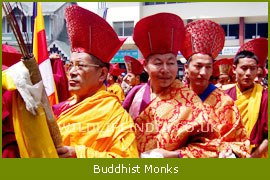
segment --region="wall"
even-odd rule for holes
[[[268,2],[194,2],[192,3],[182,3],[163,5],[157,5],[143,6],[143,17],[151,15],[160,12],[162,6],[162,11],[174,13],[179,15],[183,19],[192,19],[209,18],[236,17],[240,17],[245,16],[243,17],[260,16],[268,16]]]
[[[67,2],[56,11],[54,13],[51,17],[51,31],[53,32],[51,41],[58,39],[58,38],[61,34],[59,33],[62,33],[63,29],[63,28],[67,28],[65,26],[65,22],[64,18],[65,10],[67,7],[71,5],[71,3],[69,2]]]

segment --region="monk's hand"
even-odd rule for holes
[[[264,139],[262,143],[252,152],[250,158],[260,158],[268,149],[268,139]]]
[[[58,154],[59,158],[76,158],[76,152],[74,147],[68,146],[64,146],[56,149]]]
[[[159,158],[178,158],[178,156],[177,152],[173,151],[163,150],[165,149],[157,149],[159,148],[155,149],[145,152],[141,154],[141,156],[143,159],[146,154],[146,158],[148,155],[148,158],[156,158],[154,157]]]
[[[236,158],[236,157],[232,150],[231,149],[229,150],[220,152],[219,154],[219,158]]]

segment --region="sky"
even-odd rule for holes
[[[78,5],[84,8],[96,13],[98,8],[98,2],[77,2]]]

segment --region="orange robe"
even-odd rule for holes
[[[223,142],[222,132],[211,123],[211,118],[204,108],[204,106],[200,98],[186,86],[178,80],[175,80],[172,85],[163,92],[150,103],[135,120],[136,132],[136,136],[139,152],[143,152],[157,148],[160,148],[171,151],[178,151],[181,157],[194,158],[199,158],[218,157],[220,151],[232,149],[228,144]]]
[[[125,95],[123,90],[119,84],[117,83],[115,83],[113,84],[108,87],[107,86],[107,91],[112,93],[116,95],[119,99],[122,103],[123,102],[125,98]]]
[[[82,158],[92,158],[115,157],[124,157],[129,158],[134,157],[138,157],[137,147],[135,138],[134,125],[133,121],[127,112],[122,107],[117,97],[106,91],[105,85],[103,85],[101,89],[94,95],[74,105],[61,113],[57,120],[59,125],[63,140],[63,145],[75,147],[77,157]]]

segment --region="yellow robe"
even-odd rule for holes
[[[260,107],[262,95],[263,88],[262,86],[258,84],[254,84],[254,88],[248,90],[242,93],[240,91],[237,85],[236,87],[237,99],[235,102],[237,105],[241,114],[242,120],[247,130],[249,137],[250,135],[252,130],[259,116]]]
[[[106,91],[105,85],[103,85],[101,89],[94,95],[76,104],[60,114],[57,121],[59,125],[63,140],[63,145],[75,147],[77,157],[82,158],[94,158],[117,157],[122,157],[129,158],[138,157],[138,152],[135,137],[135,130],[133,121],[127,112],[123,109],[116,96]]]
[[[44,110],[40,105],[38,105],[37,114],[35,116],[26,110],[25,104],[19,93],[13,91],[12,100],[12,115],[14,130],[20,153],[20,158],[59,158],[57,153],[52,139],[49,130]],[[2,88],[9,90],[15,90],[16,88],[11,77],[7,73],[8,69],[2,72]]]
[[[107,91],[112,93],[116,95],[119,99],[122,103],[123,102],[125,98],[125,95],[123,90],[119,84],[117,83],[115,83],[113,84],[108,87],[107,86]]]
[[[262,97],[263,88],[264,87],[259,84],[254,83],[254,87],[242,93],[241,92],[237,85],[236,87],[236,91],[237,99],[235,102],[237,105],[241,114],[242,119],[243,123],[244,124],[248,134],[249,137],[258,119],[260,110],[260,106]],[[263,157],[268,157],[268,150],[261,156]],[[255,148],[255,144],[251,146],[252,149]]]
[[[156,148],[160,148],[171,151],[178,151],[182,157],[194,158],[218,157],[219,153],[226,148],[220,141],[220,133],[214,128],[212,124],[208,123],[208,115],[203,110],[203,106],[202,102],[198,96],[186,86],[178,80],[175,80],[172,85],[163,92],[150,103],[135,120],[136,132],[136,136],[139,152],[145,152]]]

